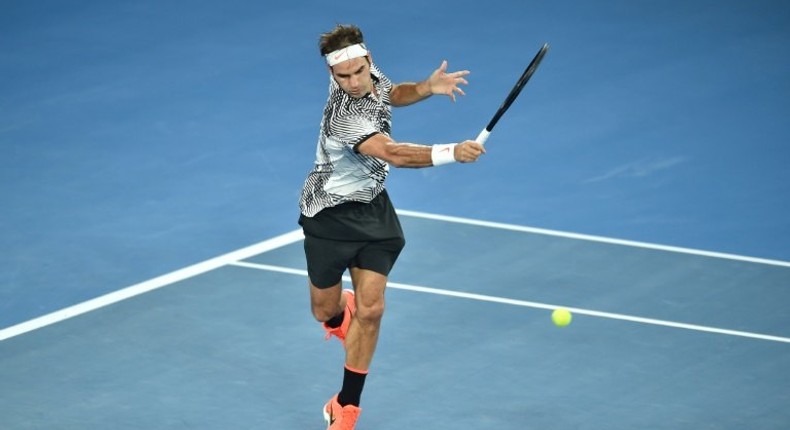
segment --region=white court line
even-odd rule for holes
[[[502,223],[483,221],[459,217],[432,214],[407,210],[397,210],[397,214],[426,219],[485,227],[566,238],[649,249],[702,256],[786,267],[790,267],[790,262],[709,251],[641,242],[590,235],[574,233],[516,225]]]
[[[790,338],[750,332],[740,331],[655,319],[570,307],[559,305],[504,298],[500,297],[412,285],[392,282],[388,282],[386,287],[397,289],[430,294],[460,298],[518,306],[550,310],[563,307],[576,314],[653,325],[703,332],[742,337],[777,342],[790,343]],[[307,271],[303,270],[271,265],[238,261],[229,264],[236,266],[260,270],[290,274],[307,277]],[[350,277],[344,276],[344,281],[351,282]]]
[[[302,231],[298,229],[288,233],[170,273],[36,318],[4,329],[0,329],[0,341],[8,339],[124,300],[218,268],[303,239]],[[779,261],[646,243],[521,226],[405,210],[397,210],[400,215],[514,231],[546,235],[651,249],[721,258],[786,267],[790,267],[790,262]],[[658,320],[641,319],[623,315],[600,313],[577,309],[576,313],[637,321],[658,324]],[[393,288],[410,289],[414,291],[434,291],[423,287],[408,286],[401,284],[391,284]],[[485,296],[468,295],[481,300],[508,303],[508,299]],[[435,294],[463,297],[468,293],[458,293],[442,290],[435,290]],[[786,342],[787,338],[768,336],[751,333],[749,337],[762,336],[769,340]],[[693,329],[706,331],[704,327],[665,322],[660,322],[664,325],[674,324],[679,327],[699,327]],[[736,335],[741,332],[713,329],[718,332]],[[544,307],[552,305],[534,303],[532,307]],[[301,270],[294,274],[302,275]]]
[[[227,265],[233,262],[251,257],[295,242],[303,239],[301,228],[293,231],[235,251],[205,261],[104,295],[39,317],[4,329],[0,330],[0,341],[4,340],[81,315],[88,312],[128,299],[213,270]]]

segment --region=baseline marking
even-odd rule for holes
[[[24,334],[86,313],[166,286],[216,269],[227,265],[232,262],[244,259],[282,247],[303,239],[302,229],[298,229],[264,241],[178,270],[95,298],[0,330],[0,341]]]
[[[24,322],[0,330],[0,341],[39,329],[127,299],[207,272],[228,265],[247,267],[252,263],[244,263],[240,261],[304,239],[302,230],[298,229],[270,239],[229,253],[107,294]],[[785,267],[790,267],[790,262],[670,246],[529,227],[398,209],[398,214],[406,216],[506,230],[642,248],[681,253]],[[789,338],[700,326],[582,309],[568,308],[572,311],[579,314],[701,331],[789,343]],[[558,306],[548,304],[522,301],[497,297],[400,284],[390,283],[391,287],[399,289],[544,309],[552,309]],[[258,269],[278,271],[302,276],[306,276],[306,271],[275,266],[259,265]]]
[[[559,305],[504,298],[500,297],[419,286],[392,282],[388,282],[387,287],[390,288],[430,294],[518,306],[549,310],[564,307],[576,314],[660,326],[710,333],[742,337],[784,343],[790,343],[790,338],[757,333],[724,329],[713,327],[662,320],[579,308],[567,307]],[[258,270],[283,273],[307,277],[308,274],[306,270],[240,261],[230,263],[230,265]],[[350,276],[343,276],[344,281],[351,282]]]
[[[485,221],[452,216],[439,215],[414,211],[398,209],[396,212],[401,215],[446,222],[463,224],[521,232],[552,236],[573,239],[641,248],[702,256],[784,267],[790,267],[790,262],[786,261],[767,259],[717,252],[657,244],[574,233],[509,224]]]

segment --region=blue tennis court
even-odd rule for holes
[[[393,112],[393,137],[402,141],[442,144],[475,137],[486,123],[537,49],[546,41],[552,47],[525,90],[498,125],[479,164],[392,171],[387,186],[406,230],[407,246],[391,277],[380,345],[363,395],[359,430],[404,428],[787,429],[790,388],[790,147],[790,5],[779,1],[695,0],[652,4],[622,0],[550,2],[492,2],[341,4],[314,1],[278,3],[239,0],[213,1],[0,1],[0,294],[0,429],[216,428],[319,429],[324,425],[319,408],[341,385],[342,349],[335,340],[327,342],[310,314],[297,206],[299,191],[312,162],[327,85],[326,67],[317,51],[317,35],[338,23],[358,23],[377,64],[395,82],[423,79],[446,58],[452,70],[470,69],[466,95],[454,103],[439,97]],[[556,306],[570,307],[575,318],[568,328],[554,327],[549,315]]]
[[[410,212],[401,213],[410,243],[387,293],[389,309],[365,398],[360,428],[589,428],[782,428],[788,423],[790,336],[786,304],[790,298],[790,264],[658,246]],[[344,355],[338,342],[324,342],[322,329],[308,316],[306,278],[299,230],[270,240],[60,312],[34,325],[20,328],[2,343],[3,419],[8,428],[235,428],[321,428],[320,406],[337,388]],[[572,325],[561,329],[551,325],[550,310],[561,305],[574,310]]]

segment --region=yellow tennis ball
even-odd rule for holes
[[[559,327],[564,327],[571,323],[572,319],[572,315],[570,311],[566,309],[562,308],[556,308],[552,313],[552,319],[555,325]]]

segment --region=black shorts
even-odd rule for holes
[[[370,270],[384,275],[388,275],[405,244],[404,238],[365,242],[353,241],[341,241],[329,239],[323,239],[306,235],[304,245],[309,277],[312,284],[321,289],[331,287],[339,283],[345,270],[353,267]]]
[[[301,216],[299,222],[305,234],[304,248],[307,262],[308,273],[311,283],[319,288],[326,288],[339,284],[345,270],[354,267],[370,270],[384,275],[388,275],[405,244],[405,240],[398,218],[386,192],[382,191],[371,203],[351,202],[325,209],[312,218]]]

